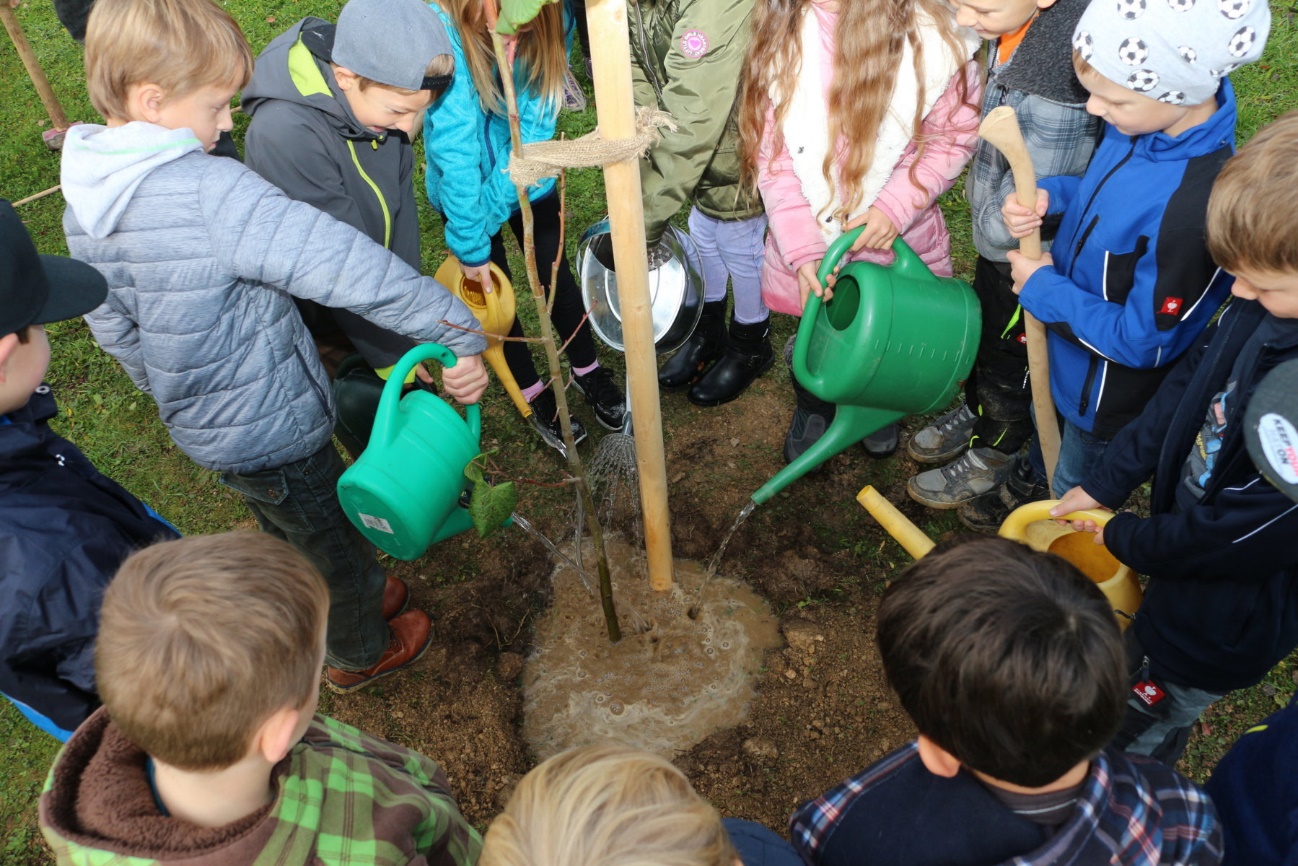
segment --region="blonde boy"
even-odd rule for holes
[[[332,594],[326,656],[329,686],[347,692],[415,662],[427,647],[430,622],[420,610],[397,615],[405,588],[387,581],[370,547],[345,518],[334,491],[343,466],[330,440],[336,410],[313,342],[293,304],[294,296],[351,311],[413,340],[442,342],[462,358],[443,378],[447,391],[462,402],[476,402],[487,384],[475,319],[461,302],[360,233],[285,195],[238,162],[206,157],[221,131],[231,129],[230,99],[251,73],[252,55],[235,21],[211,0],[98,0],[90,17],[86,42],[87,90],[108,124],[78,126],[63,150],[64,226],[71,254],[99,268],[109,282],[108,301],[86,317],[99,344],[118,359],[139,389],[152,395],[177,447],[244,497],[263,530],[288,540],[309,557],[326,580]]]
[[[386,864],[422,863],[467,866],[475,860],[481,840],[460,814],[441,769],[428,759],[316,714],[329,592],[315,568],[288,544],[261,533],[231,533],[160,543],[129,557],[105,593],[95,665],[104,705],[74,735],[52,769],[41,804],[41,826],[60,863],[85,863],[114,854],[149,862],[185,864],[347,862]]]

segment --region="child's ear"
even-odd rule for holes
[[[926,769],[934,775],[945,778],[952,778],[957,774],[961,766],[960,761],[944,749],[922,734],[917,739],[919,756]]]
[[[141,119],[155,124],[166,98],[166,90],[155,84],[146,82],[129,86],[127,93],[127,105],[131,119]]]
[[[1039,10],[1043,10],[1049,8],[1055,4],[1056,0],[1037,0],[1036,5]]]
[[[334,64],[333,69],[335,79],[338,84],[339,88],[345,92],[349,91],[356,86],[359,76],[351,70]]]
[[[255,738],[254,748],[267,762],[274,764],[282,760],[295,743],[293,739],[304,711],[302,708],[285,707],[273,713],[259,729]]]

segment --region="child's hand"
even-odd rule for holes
[[[797,274],[801,299],[801,305],[804,310],[810,293],[812,293],[828,302],[833,296],[832,289],[835,279],[831,274],[827,281],[830,286],[823,288],[816,274],[822,261],[819,260],[805,264],[799,268]]]
[[[890,249],[899,232],[888,216],[877,207],[871,206],[866,213],[848,222],[844,227],[845,231],[864,225],[864,230],[851,247],[853,253],[863,248],[883,250]]]
[[[1048,209],[1048,191],[1038,188],[1035,208],[1029,209],[1019,204],[1016,194],[1012,193],[1006,197],[1002,210],[1002,216],[1005,224],[1013,237],[1021,239],[1042,225],[1043,218]]]
[[[1012,250],[1007,254],[1012,270],[1011,274],[1013,281],[1012,289],[1016,297],[1036,271],[1044,266],[1053,264],[1052,256],[1048,253],[1044,253],[1040,259],[1036,260],[1029,259],[1017,250]]]
[[[494,284],[489,263],[474,267],[460,263],[461,270],[466,281],[479,283],[482,287],[485,294],[493,291]]]
[[[1068,491],[1056,506],[1050,509],[1050,515],[1056,518],[1056,522],[1063,525],[1067,522],[1059,519],[1073,512],[1089,510],[1111,511],[1092,497],[1080,486],[1076,486]],[[1103,527],[1088,519],[1071,521],[1072,528],[1076,531],[1083,531],[1095,533],[1095,544],[1103,544]]]
[[[487,371],[480,355],[459,357],[455,366],[446,368],[443,373],[443,385],[446,391],[462,405],[468,405],[478,402],[482,396],[488,383]]]

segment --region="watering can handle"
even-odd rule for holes
[[[827,285],[827,280],[842,259],[850,250],[851,246],[864,230],[863,224],[844,233],[830,244],[817,272],[817,278],[823,288]],[[930,270],[913,250],[898,236],[893,243],[894,262],[888,268],[898,275],[916,278],[933,278]],[[803,310],[794,349],[794,369],[805,369],[806,349],[822,299],[814,294],[810,294]]]
[[[371,437],[371,441],[387,448],[395,437],[397,429],[397,417],[403,384],[406,378],[417,364],[426,360],[436,360],[448,369],[456,366],[457,358],[451,350],[438,343],[425,343],[414,347],[405,354],[391,370],[381,396]],[[480,408],[476,403],[465,407],[466,422],[475,441],[480,440],[481,430]]]
[[[1102,527],[1114,516],[1112,512],[1093,510],[1084,510],[1071,513],[1060,518],[1050,516],[1050,509],[1058,504],[1060,500],[1045,500],[1027,504],[1016,509],[1007,516],[1000,529],[998,534],[1006,538],[1022,539],[1029,524],[1039,521],[1060,519],[1070,521],[1089,520]]]

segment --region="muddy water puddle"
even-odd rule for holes
[[[693,746],[713,732],[742,723],[754,694],[753,681],[767,651],[782,644],[777,622],[764,600],[745,583],[717,575],[705,582],[705,564],[677,559],[675,588],[663,594],[649,588],[640,552],[620,540],[608,542],[615,596],[624,633],[621,643],[610,645],[599,606],[573,569],[561,564],[554,576],[554,602],[538,625],[534,651],[524,671],[524,737],[539,760],[570,747],[612,738],[668,756]],[[584,562],[594,562],[590,551],[585,551]]]

